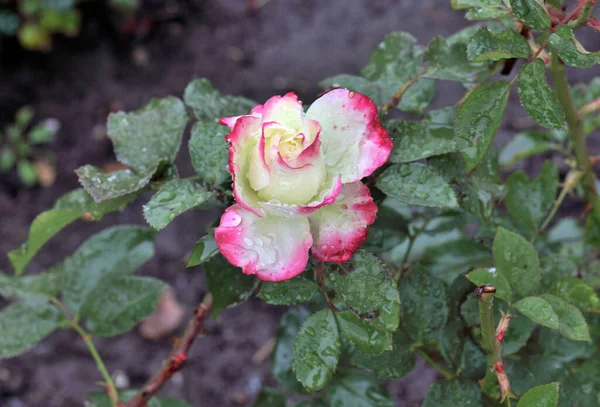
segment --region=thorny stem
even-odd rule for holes
[[[441,374],[447,379],[451,379],[455,376],[454,375],[443,368],[438,364],[434,361],[433,361],[429,355],[421,349],[416,347],[415,352],[418,354],[426,361],[437,371]]]
[[[315,272],[317,278],[317,282],[321,289],[324,297],[327,303],[329,309],[331,309],[335,314],[338,310],[328,296],[326,288],[324,282],[324,271],[325,263],[321,261],[317,265]]]
[[[182,366],[187,359],[188,353],[193,343],[201,332],[203,323],[213,306],[213,298],[211,293],[207,293],[202,301],[196,309],[192,318],[188,323],[186,330],[183,336],[177,340],[169,358],[163,364],[160,370],[151,378],[146,383],[132,399],[124,405],[126,407],[145,407],[149,399],[160,390],[160,389]]]
[[[84,330],[75,320],[69,321],[69,325],[79,334],[86,344],[92,356],[96,363],[98,369],[103,377],[107,393],[113,407],[117,407],[121,406],[117,390],[115,385],[104,363],[91,339],[91,335]]]
[[[585,188],[585,195],[586,199],[591,206],[595,219],[600,222],[600,201],[596,188],[592,162],[589,156],[583,120],[575,106],[571,95],[565,70],[564,64],[555,53],[552,53],[550,69],[551,76],[555,85],[556,94],[564,112],[569,129],[569,133],[575,148],[575,153],[578,166],[583,173],[583,181]]]
[[[403,95],[407,90],[411,86],[428,73],[428,71],[425,71],[411,78],[407,81],[397,90],[389,101],[382,106],[381,110],[383,114],[387,114],[388,110],[393,107],[397,105],[401,100]]]

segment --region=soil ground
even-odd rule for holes
[[[101,15],[92,5],[85,10],[84,30],[76,40],[58,39],[52,52],[44,55],[23,52],[9,42],[0,52],[0,125],[6,124],[20,105],[33,104],[39,118],[56,117],[63,127],[51,148],[57,153],[57,180],[52,188],[23,189],[14,176],[0,178],[0,252],[7,253],[26,239],[29,224],[38,213],[50,207],[58,196],[79,186],[73,169],[85,164],[101,165],[114,160],[109,140],[103,135],[106,113],[116,109],[133,110],[145,104],[151,97],[181,96],[186,84],[196,77],[207,77],[223,92],[244,95],[259,101],[295,89],[307,103],[319,92],[318,80],[340,73],[357,73],[367,62],[372,50],[388,32],[399,30],[411,32],[424,45],[436,35],[449,35],[467,24],[461,12],[452,11],[447,0],[271,0],[250,15],[243,0],[173,1],[170,11],[176,16],[155,25],[147,37],[135,39],[110,30],[116,19]],[[208,323],[208,335],[196,343],[186,368],[167,385],[162,394],[186,398],[194,407],[236,407],[236,395],[245,394],[248,406],[261,383],[274,385],[268,360],[259,365],[252,364],[252,355],[275,333],[283,309],[252,300],[245,305],[225,311],[217,322]],[[86,392],[99,389],[93,383],[101,379],[80,338],[68,330],[54,333],[35,349],[20,357],[0,362],[0,405],[10,407],[62,407],[81,406]],[[206,291],[202,273],[197,269],[185,270],[184,261],[209,219],[200,212],[185,213],[158,235],[156,257],[142,268],[141,274],[155,276],[171,283],[188,316]],[[135,331],[97,343],[110,371],[126,379],[133,388],[142,384],[160,365],[170,349],[170,339],[150,343]],[[46,245],[29,267],[32,273],[42,270],[73,251],[84,239],[111,224],[144,224],[139,203],[121,213],[109,215],[99,224],[75,223]],[[418,406],[436,374],[420,361],[411,376],[389,383],[398,407]],[[439,87],[435,105],[443,106],[459,99],[458,88],[446,84]],[[524,114],[518,107],[509,112],[500,136],[513,133],[512,124]],[[575,79],[586,80],[599,71],[586,70]],[[7,257],[0,255],[0,269],[9,269]],[[188,162],[186,148],[182,148],[178,161]],[[191,169],[184,166],[184,175],[191,175]]]

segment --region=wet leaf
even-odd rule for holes
[[[191,407],[191,405],[184,400],[171,398],[161,398],[153,397],[147,402],[147,407]],[[113,405],[106,392],[88,393],[88,398],[92,400],[92,404],[85,404],[85,407],[111,407]],[[133,390],[128,390],[124,391],[119,391],[119,398],[121,402],[126,402],[133,398],[138,391]]]
[[[260,391],[257,397],[251,407],[287,407],[287,396],[282,392],[276,389],[267,387],[263,387]]]
[[[559,317],[554,310],[551,304],[543,298],[539,297],[527,297],[514,304],[515,308],[533,321],[541,325],[554,329],[559,329]]]
[[[400,330],[396,330],[392,335],[393,349],[384,352],[377,355],[368,355],[356,350],[352,357],[352,363],[375,374],[379,378],[384,380],[400,378],[405,376],[411,372],[415,366],[416,359],[415,352],[412,350],[410,341],[406,337]]]
[[[209,234],[204,236],[197,241],[191,254],[186,267],[191,267],[199,265],[207,261],[220,252],[219,251],[217,246],[213,234]]]
[[[589,330],[585,319],[579,310],[574,306],[551,294],[543,294],[541,297],[551,305],[559,320],[559,333],[570,339],[578,341],[589,341],[590,339]]]
[[[172,163],[180,147],[183,131],[189,119],[183,102],[174,96],[161,99],[153,99],[141,109],[129,113],[121,112],[111,114],[108,119],[107,132],[112,142],[118,161],[129,166],[142,173],[152,172],[162,162]]]
[[[216,255],[204,264],[205,276],[208,287],[208,291],[212,293],[214,301],[213,308],[213,316],[216,318],[220,312],[227,308],[234,306],[246,301],[250,296],[258,284],[258,280],[253,276],[242,273],[242,270],[232,265],[220,255]]]
[[[28,240],[17,249],[11,251],[7,254],[14,269],[16,275],[20,275],[29,263],[44,244],[65,227],[74,221],[83,214],[79,211],[75,210],[58,209],[46,211],[37,216],[32,223],[30,228]]]
[[[313,314],[306,319],[299,330],[294,346],[292,358],[294,370],[298,379],[308,391],[315,391],[323,388],[332,377],[338,364],[340,353],[341,342],[334,314],[330,309],[324,309]]]
[[[325,397],[326,402],[331,406],[358,407],[393,407],[394,403],[393,399],[384,385],[380,384],[373,376],[361,371],[355,370],[347,370],[333,379]]]
[[[573,369],[569,373],[561,382],[561,389],[558,407],[580,407],[598,405],[598,395],[600,392],[600,361],[597,356],[593,359],[587,361]]]
[[[526,174],[522,171],[516,172],[511,175],[507,181],[508,191],[506,197],[506,207],[520,229],[527,233],[528,236],[532,237],[537,234],[538,228],[552,207],[559,183],[558,175],[558,169],[550,162],[546,160],[538,177],[530,181]]]
[[[49,304],[42,302],[19,302],[7,306],[0,311],[0,359],[16,356],[30,349],[43,339],[58,327],[61,316],[57,308]]]
[[[429,341],[436,339],[445,325],[449,312],[446,300],[446,285],[426,269],[418,265],[413,265],[410,271],[400,280],[399,289],[402,300],[401,308],[402,312],[401,319],[402,330],[408,334],[415,342],[425,344]]]
[[[213,193],[206,190],[196,183],[188,179],[176,179],[167,182],[162,187],[143,208],[143,213],[146,220],[151,226],[158,230],[165,227],[177,216],[205,202],[213,196]]]
[[[478,286],[489,284],[496,286],[496,296],[509,302],[511,301],[512,290],[508,282],[504,276],[496,271],[496,268],[480,268],[470,272],[465,276],[473,283]]]
[[[134,193],[123,195],[113,199],[106,200],[97,204],[90,195],[82,188],[78,188],[63,195],[54,204],[53,209],[62,209],[77,210],[81,212],[82,214],[89,213],[93,220],[101,220],[104,215],[113,212],[122,210],[130,203],[134,201],[138,197],[138,193]]]
[[[287,280],[279,282],[263,282],[259,295],[257,296],[269,304],[278,305],[294,305],[303,303],[309,301],[315,294],[319,292],[319,286],[314,282],[302,276],[297,276],[297,277]]]
[[[550,18],[545,8],[542,0],[510,0],[511,7],[515,15],[526,25],[532,28],[540,30],[545,30],[549,29],[551,22]]]
[[[401,163],[414,161],[436,155],[448,153],[456,150],[454,139],[453,124],[455,111],[453,107],[430,111],[423,121],[407,120],[403,120],[393,129],[392,133],[394,140],[394,147],[390,156],[389,161],[395,163]]]
[[[452,407],[461,406],[478,407],[482,406],[481,397],[481,391],[475,382],[459,380],[453,380],[438,382],[432,384],[421,407]]]
[[[553,149],[556,145],[547,139],[542,133],[530,132],[522,132],[513,137],[501,150],[499,159],[502,166],[509,167],[519,161]]]
[[[369,318],[362,319],[350,311],[343,311],[336,314],[336,318],[341,335],[350,343],[356,346],[362,352],[368,354],[379,354],[386,350],[392,350],[392,335],[382,328],[370,323]]]
[[[62,287],[63,269],[62,264],[60,263],[49,270],[36,275],[19,276],[12,277],[0,272],[0,295],[11,298],[36,299],[50,299],[58,295]]]
[[[204,121],[213,122],[223,117],[235,116],[249,114],[250,110],[257,104],[251,100],[243,97],[240,97],[221,94],[211,83],[208,79],[203,78],[192,81],[188,84],[184,93],[184,100],[186,105],[191,108],[197,120]]]
[[[523,36],[512,30],[508,30],[498,34],[491,33],[487,27],[481,27],[475,34],[468,43],[467,52],[467,59],[470,61],[479,62],[489,60],[496,61],[501,59],[516,58],[520,58],[525,59],[529,57],[530,53],[529,45]]]
[[[560,384],[557,382],[546,385],[536,387],[530,390],[521,397],[516,407],[556,407],[558,403]]]
[[[289,310],[281,316],[277,337],[277,343],[274,351],[272,365],[272,372],[275,379],[278,383],[290,390],[301,394],[305,393],[305,389],[298,380],[292,368],[292,354],[295,341],[301,326],[304,321],[311,313],[305,308],[301,307],[297,307]]]
[[[217,123],[209,122],[196,122],[192,128],[191,133],[191,138],[189,142],[189,151],[193,167],[197,174],[205,181],[215,185],[221,184],[231,178],[227,170],[229,154],[225,137],[230,132],[228,128]]]
[[[95,335],[105,337],[117,335],[128,331],[135,327],[137,323],[151,315],[155,310],[162,292],[168,286],[163,282],[155,278],[123,276],[111,279],[96,286],[85,303],[82,313],[86,317],[88,330]]]
[[[600,298],[594,289],[594,288],[584,281],[580,279],[572,277],[568,277],[557,281],[552,285],[548,291],[548,293],[560,298],[584,311],[593,312],[600,312]]]
[[[546,68],[544,62],[540,59],[536,59],[530,63],[524,65],[521,69],[519,74],[518,89],[522,104],[531,118],[544,127],[550,129],[562,129],[564,126],[564,113],[554,92],[550,86],[547,85],[545,72]]]
[[[504,337],[502,347],[502,356],[508,356],[518,352],[520,350],[526,345],[534,330],[534,323],[528,318],[518,312],[512,311],[513,317],[510,322],[509,327]]]
[[[600,52],[588,52],[583,47],[576,39],[571,29],[565,26],[560,26],[549,38],[549,45],[557,52],[561,59],[568,65],[580,68],[585,68],[590,67],[600,62]]]
[[[376,184],[385,194],[401,201],[412,205],[427,206],[446,208],[454,208],[458,207],[457,199],[454,191],[441,175],[423,164],[417,163],[412,163],[408,164],[400,164],[394,165],[386,169],[378,178]]]
[[[510,10],[507,8],[495,7],[491,7],[487,6],[489,7],[472,8],[465,14],[465,18],[472,21],[485,20],[493,20],[502,19],[510,15]]]
[[[510,83],[503,81],[487,83],[475,89],[468,97],[458,111],[455,123],[455,140],[466,164],[466,169],[469,173],[481,163],[500,125],[507,103],[510,90]]]
[[[548,290],[554,282],[563,278],[576,276],[578,271],[578,266],[574,261],[564,256],[556,255],[549,255],[540,258],[541,264],[541,291],[544,292]]]
[[[393,331],[398,327],[400,311],[400,299],[396,284],[391,278],[380,261],[373,255],[363,250],[359,250],[345,265],[343,273],[329,272],[326,277],[337,293],[347,305],[359,313],[375,313],[378,315],[370,321],[389,331]]]
[[[77,313],[97,286],[103,282],[117,277],[129,275],[154,255],[153,241],[155,233],[152,229],[134,226],[117,226],[105,230],[91,237],[82,244],[71,257],[67,258],[64,263],[64,291],[63,295],[64,303],[71,312]]]
[[[540,280],[540,269],[538,256],[533,246],[528,241],[518,234],[509,231],[499,226],[493,244],[493,256],[497,271],[503,275],[515,291],[523,296],[531,295],[538,285]]]
[[[81,184],[93,199],[97,203],[125,196],[141,190],[148,184],[158,168],[154,168],[147,172],[137,173],[130,170],[122,170],[111,173],[106,173],[96,167],[88,165],[79,168],[75,171]]]

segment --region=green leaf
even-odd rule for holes
[[[444,360],[449,370],[456,371],[460,364],[463,349],[466,335],[466,326],[461,319],[452,315],[452,309],[451,307],[449,317],[440,334],[439,339],[439,345],[440,353]]]
[[[14,165],[16,161],[16,157],[14,152],[8,148],[4,148],[0,150],[0,173],[4,173],[10,171]]]
[[[13,277],[0,272],[0,295],[12,298],[35,299],[50,299],[57,296],[62,287],[63,267],[60,263],[47,271],[36,275]]]
[[[539,297],[527,297],[514,304],[515,308],[533,321],[541,325],[554,329],[559,329],[559,317],[554,310],[551,304],[543,298]]]
[[[391,90],[382,83],[376,81],[372,81],[360,76],[343,74],[328,78],[320,82],[320,86],[326,89],[333,88],[345,88],[365,95],[372,99],[375,104],[379,106],[385,104],[392,97],[393,93],[389,94]]]
[[[598,405],[599,400],[598,395],[600,392],[600,372],[599,370],[600,362],[597,356],[593,359],[585,362],[576,368],[570,371],[567,377],[561,381],[561,386],[564,391],[560,391],[559,407],[581,407]]]
[[[235,116],[249,114],[250,110],[257,104],[249,99],[241,97],[225,95],[221,94],[211,83],[208,79],[203,78],[192,81],[188,84],[184,93],[184,100],[186,105],[191,108],[197,120],[204,121],[215,121],[223,117]]]
[[[356,350],[352,357],[352,363],[375,374],[379,378],[384,380],[400,378],[405,376],[411,372],[415,366],[416,356],[415,352],[411,349],[411,344],[404,334],[398,329],[392,335],[393,345],[393,349],[376,355],[368,355]]]
[[[503,275],[515,291],[523,296],[530,295],[538,285],[540,280],[540,269],[538,256],[533,246],[528,241],[518,234],[509,231],[499,226],[493,244],[493,256],[497,271]]]
[[[548,291],[549,294],[552,294],[562,299],[584,311],[591,312],[600,312],[600,298],[593,288],[583,280],[573,277],[569,277],[557,281],[552,285]]]
[[[60,123],[55,119],[47,119],[32,128],[27,135],[28,141],[30,145],[51,143],[54,140],[56,135],[60,128]]]
[[[155,168],[148,172],[137,173],[130,170],[122,170],[110,173],[105,173],[98,168],[90,165],[86,165],[75,170],[81,184],[93,199],[98,203],[131,194],[144,188],[151,180],[157,169]]]
[[[555,49],[561,59],[568,65],[580,68],[585,68],[590,67],[600,62],[600,52],[588,52],[583,47],[576,39],[571,29],[565,26],[560,26],[549,38],[549,43],[551,47]]]
[[[521,69],[519,74],[518,89],[521,101],[529,116],[535,121],[542,126],[549,129],[562,129],[564,126],[564,113],[556,96],[551,87],[547,85],[545,72],[546,68],[544,62],[540,59],[536,59],[530,63],[524,65]]]
[[[117,226],[105,230],[93,236],[84,242],[71,257],[67,258],[64,263],[64,303],[71,312],[77,313],[97,286],[107,279],[111,279],[120,276],[129,275],[154,255],[153,240],[155,233],[152,229],[133,226]]]
[[[521,132],[514,137],[501,149],[499,160],[501,165],[505,167],[511,166],[521,160],[546,152],[555,148],[556,144],[548,140],[542,133],[532,132]]]
[[[401,163],[414,161],[436,155],[448,153],[456,150],[454,139],[453,124],[455,111],[453,107],[428,112],[427,118],[422,121],[408,120],[403,120],[393,129],[392,133],[394,140],[394,147],[388,160],[393,163]]]
[[[473,340],[467,339],[463,345],[459,371],[462,377],[475,380],[481,379],[486,374],[486,354]]]
[[[426,269],[418,265],[413,265],[410,271],[400,281],[399,289],[402,300],[401,308],[402,312],[401,322],[402,330],[407,333],[416,342],[424,344],[437,338],[446,323],[449,312],[446,300],[446,285]]]
[[[559,183],[558,176],[558,169],[549,161],[546,160],[538,177],[530,181],[527,176],[523,171],[516,172],[511,175],[507,181],[508,191],[506,197],[506,207],[518,226],[531,237],[536,235],[540,224],[544,219],[552,207]]]
[[[257,397],[251,407],[287,407],[287,396],[282,392],[276,389],[267,387],[263,387],[260,391]]]
[[[394,402],[392,397],[384,385],[380,384],[373,376],[361,371],[355,370],[349,370],[335,377],[327,391],[325,399],[329,406],[360,407],[394,407]]]
[[[186,267],[191,267],[199,265],[204,263],[219,253],[218,247],[217,246],[213,234],[209,234],[204,236],[197,241],[191,254]]]
[[[345,265],[343,273],[329,272],[327,277],[337,294],[342,298],[346,305],[361,314],[372,313],[378,313],[378,316],[370,320],[374,323],[388,331],[393,331],[398,327],[400,311],[400,299],[396,284],[385,269],[382,263],[373,255],[363,250],[359,250]]]
[[[378,212],[375,222],[369,227],[366,240],[362,247],[369,252],[376,253],[386,252],[391,250],[400,244],[406,239],[408,232],[408,220],[403,212],[408,206],[392,198],[386,198],[382,203],[378,204]]]
[[[324,387],[333,375],[339,360],[341,343],[335,317],[332,311],[328,309],[324,309],[313,314],[305,320],[299,331],[294,345],[292,358],[294,370],[298,379],[308,391],[315,391]]]
[[[132,193],[98,203],[96,203],[90,195],[83,188],[79,188],[62,195],[54,204],[53,209],[62,209],[77,210],[81,212],[82,214],[89,213],[94,221],[101,220],[104,215],[113,212],[123,210],[128,204],[132,202],[138,197],[138,193]]]
[[[525,59],[529,57],[530,53],[529,45],[523,36],[512,30],[508,30],[498,34],[491,33],[487,27],[481,27],[475,34],[469,42],[467,48],[467,58],[469,61],[480,62],[488,60],[496,61],[501,59],[518,58]]]
[[[425,58],[428,68],[424,76],[429,78],[462,82],[466,88],[471,88],[488,79],[493,73],[493,71],[486,62],[469,62],[466,57],[467,53],[467,46],[466,41],[470,35],[451,43],[451,39],[445,39],[442,37],[436,37],[429,43]]]
[[[467,274],[466,277],[477,286],[483,286],[481,285],[491,284],[496,287],[496,295],[497,297],[505,300],[510,303],[512,292],[510,285],[504,276],[497,272],[495,268],[481,268],[472,271]]]
[[[378,178],[376,183],[377,187],[387,195],[409,204],[414,205],[447,208],[454,208],[459,207],[455,193],[449,184],[444,180],[442,176],[422,163],[410,163],[408,164],[396,164],[386,169]]]
[[[493,20],[502,19],[506,17],[510,14],[510,10],[508,8],[492,7],[483,7],[479,8],[475,8],[471,9],[465,14],[465,18],[472,21],[485,20]]]
[[[81,211],[67,210],[48,210],[37,216],[32,223],[30,228],[28,240],[18,248],[9,252],[8,256],[15,270],[15,275],[20,275],[25,268],[42,246],[56,234],[69,224],[74,221],[82,215]]]
[[[219,313],[225,309],[243,302],[248,299],[258,284],[258,280],[254,276],[243,274],[241,269],[233,266],[220,255],[212,257],[209,261],[204,264],[205,276],[209,292],[211,292],[214,298],[213,315],[216,318]]]
[[[37,183],[37,179],[38,175],[36,170],[32,163],[24,159],[17,161],[17,174],[25,186],[29,187],[33,187]]]
[[[297,307],[291,309],[284,313],[280,320],[277,336],[277,343],[273,354],[272,369],[273,376],[277,382],[288,389],[298,393],[305,393],[304,387],[297,379],[292,367],[293,362],[292,357],[293,349],[296,337],[304,320],[311,314],[305,307]]]
[[[559,333],[570,339],[578,341],[589,341],[590,339],[589,330],[585,319],[579,310],[574,306],[551,294],[543,294],[541,297],[551,305],[559,320]]]
[[[382,99],[387,102],[402,85],[419,74],[423,51],[419,46],[416,39],[410,34],[403,32],[395,32],[388,35],[372,54],[369,63],[362,69],[361,74],[367,79],[376,83],[383,90]],[[420,79],[406,90],[398,107],[400,110],[413,113],[422,113],[424,108],[431,104],[435,91],[435,82],[428,79]]]
[[[189,144],[189,151],[193,167],[197,174],[205,181],[215,185],[221,184],[231,178],[227,171],[229,152],[227,148],[226,135],[230,132],[228,128],[217,123],[209,122],[196,122],[192,128]]]
[[[546,385],[536,387],[530,390],[521,397],[516,407],[556,407],[558,403],[560,384],[557,382]]]
[[[258,296],[266,302],[275,305],[297,305],[309,301],[315,294],[319,292],[319,286],[314,282],[302,276],[298,276],[291,279],[279,282],[264,282]]]
[[[147,402],[147,407],[191,407],[191,405],[184,400],[169,398],[161,398],[153,397]],[[88,398],[92,400],[92,405],[85,404],[85,407],[112,407],[113,405],[106,392],[88,393]],[[134,390],[127,390],[125,391],[119,391],[119,398],[121,402],[126,402],[131,400],[135,395],[138,392]]]
[[[467,98],[458,111],[455,123],[455,140],[465,161],[467,172],[470,172],[481,163],[500,125],[507,103],[510,90],[510,83],[502,81],[487,83],[475,89]]]
[[[510,0],[510,4],[515,15],[526,25],[532,28],[540,30],[545,30],[549,29],[551,22],[550,18],[541,0]]]
[[[112,140],[117,159],[122,163],[132,167],[136,170],[144,173],[151,172],[162,162],[172,163],[180,147],[183,131],[189,119],[183,102],[174,96],[161,99],[153,99],[141,109],[129,113],[121,112],[111,114],[108,119],[107,128],[108,135]]]
[[[0,359],[16,356],[28,350],[34,346],[58,327],[61,316],[57,308],[49,304],[42,302],[20,302],[6,306],[0,313]]]
[[[88,329],[93,335],[105,337],[117,335],[128,331],[135,327],[137,323],[151,315],[155,310],[161,294],[167,285],[162,281],[152,278],[124,276],[115,278],[97,285],[90,294],[81,313],[86,316]]]
[[[526,345],[534,330],[534,324],[531,320],[516,312],[511,312],[515,317],[511,319],[509,327],[503,340],[502,349],[502,356],[508,356],[516,353]]]
[[[378,327],[374,324],[371,324],[368,319],[362,319],[350,311],[343,311],[336,314],[337,323],[341,334],[350,343],[354,345],[362,352],[368,354],[378,354],[386,350],[392,350],[392,335],[383,329]]]
[[[549,255],[540,258],[541,264],[541,273],[542,277],[541,282],[541,291],[543,292],[548,290],[554,282],[563,278],[576,276],[578,269],[577,264],[572,260],[563,256],[557,255]]]
[[[481,391],[475,382],[459,380],[452,380],[433,383],[425,397],[422,407],[454,407],[461,406],[478,407],[482,406],[481,397]]]
[[[143,213],[146,220],[151,226],[158,230],[165,227],[177,216],[205,202],[213,196],[213,193],[208,191],[193,181],[188,179],[176,179],[167,182],[162,187],[143,208]]]

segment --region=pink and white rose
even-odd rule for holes
[[[226,138],[230,145],[229,170],[233,178],[233,191],[237,203],[226,210],[215,233],[215,238],[220,251],[233,265],[241,267],[246,274],[254,274],[264,281],[280,281],[289,279],[303,272],[308,261],[310,248],[314,257],[324,261],[345,262],[359,248],[366,238],[367,228],[375,219],[377,208],[366,185],[360,181],[386,162],[392,148],[392,141],[380,122],[375,104],[366,96],[343,89],[336,89],[317,99],[304,114],[301,102],[294,93],[272,97],[263,105],[258,105],[247,115],[220,119],[220,123],[230,127],[231,132]]]

